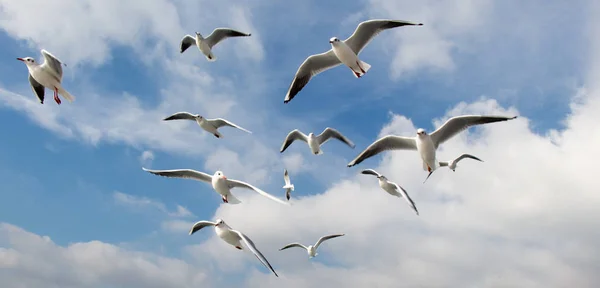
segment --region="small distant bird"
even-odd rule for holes
[[[293,247],[299,247],[304,249],[307,251],[309,258],[312,258],[318,255],[317,250],[320,245],[325,241],[334,238],[346,235],[344,234],[333,234],[335,235],[330,235],[321,237],[314,245],[310,245],[307,247],[302,244],[298,243],[291,243],[278,250],[280,251]]]
[[[197,114],[193,114],[186,112],[179,112],[163,119],[163,121],[176,120],[190,120],[194,121],[202,128],[206,131],[212,134],[217,138],[221,138],[224,136],[216,129],[226,126],[233,127],[241,130],[251,134],[252,132],[241,127],[227,120],[220,118],[211,119],[207,119],[202,116]]]
[[[277,273],[275,271],[271,265],[261,252],[258,250],[252,240],[245,235],[239,231],[231,229],[222,219],[217,219],[216,222],[206,221],[199,221],[195,223],[189,232],[189,235],[191,235],[203,228],[209,226],[213,226],[218,237],[227,243],[231,245],[240,250],[243,250],[241,242],[243,242],[262,264],[269,269],[278,277]]]
[[[418,128],[416,137],[408,137],[389,135],[383,137],[377,140],[369,146],[346,166],[351,167],[360,163],[366,159],[387,150],[417,150],[423,161],[423,169],[430,172],[438,168],[439,164],[436,158],[436,150],[440,145],[459,133],[472,126],[516,119],[517,117],[470,115],[465,115],[461,116],[456,116],[449,119],[439,128],[429,135],[424,129]]]
[[[295,185],[291,184],[289,176],[287,169],[285,169],[284,172],[284,178],[285,184],[282,189],[286,189],[286,198],[289,202],[291,191],[294,191],[294,186]]]
[[[391,195],[397,197],[404,198],[412,209],[419,215],[419,213],[413,201],[410,197],[405,189],[399,185],[394,182],[389,181],[385,176],[372,169],[366,169],[361,171],[362,174],[373,175],[377,177],[379,181],[379,186],[385,191]]]
[[[215,191],[221,195],[224,203],[235,204],[241,203],[241,201],[232,194],[230,190],[233,188],[243,188],[252,190],[272,200],[285,205],[291,205],[262,190],[247,183],[237,180],[227,178],[222,171],[216,171],[212,176],[206,173],[205,173],[190,169],[164,170],[150,170],[142,167],[143,170],[155,175],[173,178],[180,178],[191,179],[210,183]]]
[[[44,58],[44,62],[40,66],[32,57],[18,58],[15,59],[22,61],[27,67],[29,72],[29,76],[28,78],[32,89],[42,105],[44,103],[45,87],[54,91],[54,99],[57,104],[60,105],[61,101],[58,95],[60,94],[70,102],[74,102],[75,98],[61,86],[63,73],[62,67],[63,63],[57,58],[46,50],[42,49],[41,52]]]
[[[338,131],[332,128],[326,127],[322,133],[318,135],[314,135],[312,132],[306,135],[297,129],[293,130],[287,135],[281,148],[279,153],[283,153],[294,141],[299,140],[307,143],[313,154],[318,155],[323,154],[323,153],[320,147],[329,140],[333,138],[337,139],[346,144],[352,148],[356,145],[350,140],[344,136]]]
[[[484,161],[472,155],[468,154],[463,154],[458,157],[450,162],[450,163],[446,161],[440,161],[438,162],[440,167],[445,167],[446,165],[450,169],[455,172],[455,170],[459,161],[466,158],[473,159],[482,162]],[[423,183],[428,179],[435,170],[430,172]]]
[[[290,102],[304,87],[309,82],[311,78],[322,72],[335,67],[339,65],[344,64],[351,69],[355,77],[359,78],[367,72],[371,67],[368,63],[361,61],[357,56],[376,35],[385,30],[407,25],[424,25],[421,23],[416,23],[399,20],[381,20],[375,19],[361,22],[351,36],[342,42],[336,36],[329,39],[332,49],[324,53],[309,56],[300,66],[289,88],[284,100],[284,104]]]
[[[192,45],[196,45],[200,51],[204,54],[209,61],[216,61],[217,58],[213,55],[212,48],[220,42],[227,38],[234,37],[247,37],[252,35],[227,28],[216,28],[208,37],[204,38],[199,32],[195,32],[196,37],[189,35],[185,35],[181,41],[180,48],[180,53],[182,53],[188,49]]]

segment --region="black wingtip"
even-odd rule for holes
[[[419,24],[416,25],[418,26],[423,26],[423,23],[419,23]]]

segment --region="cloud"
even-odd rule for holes
[[[137,210],[142,209],[146,209],[151,208],[156,209],[166,214],[171,217],[194,217],[196,216],[186,208],[177,204],[175,211],[169,211],[166,207],[164,203],[144,197],[135,196],[120,192],[116,191],[113,194],[113,198],[117,204],[119,204],[127,206]]]
[[[149,167],[154,159],[154,154],[153,152],[149,150],[144,150],[140,156],[140,161],[142,165],[147,166]]]

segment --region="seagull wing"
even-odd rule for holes
[[[354,148],[355,144],[350,140],[335,129],[328,127],[323,131],[323,132],[316,137],[319,144],[320,145],[324,144],[326,142],[332,138],[338,139],[352,148]]]
[[[307,58],[301,65],[297,71],[285,97],[284,103],[287,103],[293,99],[307,84],[313,76],[332,68],[333,68],[341,64],[340,60],[337,58],[332,49],[324,53],[312,55]]]
[[[43,49],[42,48],[41,53],[45,60],[41,67],[45,70],[50,70],[54,75],[54,76],[58,78],[59,82],[62,80],[63,73],[62,66],[62,61],[61,61],[49,52]]]
[[[434,144],[436,149],[441,144],[453,137],[459,133],[472,126],[511,120],[517,118],[517,116],[512,117],[498,116],[469,115],[468,115],[461,116],[456,116],[449,119],[440,127],[431,134],[431,138]]]
[[[31,74],[29,74],[29,80],[31,87],[33,91],[36,95],[43,105],[45,92],[45,87],[38,82],[33,78]]]
[[[397,190],[407,202],[411,208],[415,211],[418,216],[419,214],[419,213],[413,201],[410,197],[405,189],[399,185],[393,182],[389,182],[391,183],[395,186]]]
[[[233,127],[239,129],[248,133],[252,134],[252,132],[233,123],[227,120],[221,118],[218,118],[214,119],[207,119],[208,122],[215,127],[218,128],[225,126]]]
[[[227,28],[217,28],[213,30],[213,31],[205,40],[209,46],[211,48],[223,40],[227,38],[234,37],[244,37],[251,36],[251,34],[249,34],[234,30]]]
[[[197,221],[192,227],[189,232],[189,235],[191,235],[203,228],[209,226],[215,226],[216,224],[216,223],[209,221]]]
[[[193,36],[189,35],[185,35],[181,41],[180,46],[180,53],[182,53],[185,51],[191,46],[196,44],[196,40]]]
[[[381,138],[377,140],[369,146],[346,166],[351,167],[360,163],[366,159],[378,154],[384,151],[389,150],[417,150],[415,138],[411,137],[405,137],[399,136],[389,135]]]
[[[291,184],[290,178],[288,172],[286,168],[284,171],[284,178],[285,184],[286,186]]]
[[[420,23],[415,23],[406,21],[398,20],[389,20],[375,19],[373,20],[368,20],[360,23],[354,32],[349,38],[343,41],[354,51],[354,53],[358,55],[365,46],[376,36],[381,32],[385,30],[402,26],[409,25],[423,25]]]
[[[316,251],[317,249],[323,242],[328,240],[334,238],[346,235],[344,234],[332,234],[334,235],[329,235],[321,237],[321,238],[315,243],[314,248]]]
[[[303,133],[297,129],[291,131],[286,137],[282,146],[279,153],[283,153],[295,140],[299,140],[308,143],[307,136]]]
[[[292,243],[288,244],[278,250],[280,251],[290,248],[295,247],[304,248],[302,249],[308,250],[308,248],[302,244],[298,243]]]
[[[163,119],[163,121],[176,120],[191,120],[195,121],[197,116],[188,112],[178,112],[174,114]]]
[[[212,179],[212,176],[208,174],[194,170],[190,169],[165,170],[153,170],[142,168],[143,170],[155,175],[167,177],[172,178],[183,178],[196,180],[211,183]]]
[[[467,158],[476,160],[482,162],[484,161],[472,155],[468,154],[463,154],[454,160],[452,161],[456,163],[457,163],[463,159]],[[440,165],[441,167],[441,162]]]
[[[261,195],[266,197],[272,200],[280,203],[286,205],[290,205],[289,203],[285,202],[274,196],[262,190],[247,183],[238,180],[228,179],[227,180],[228,186],[231,188],[244,188],[252,190],[260,194]]]
[[[275,271],[271,265],[261,252],[258,250],[252,240],[242,233],[236,230],[230,230],[231,232],[236,233],[239,237],[245,244],[256,257],[263,265],[269,269],[278,277],[277,273]]]
[[[362,174],[373,175],[377,177],[379,177],[382,175],[376,171],[372,169],[366,169],[361,171]]]

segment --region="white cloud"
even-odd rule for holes
[[[140,156],[140,162],[145,166],[150,166],[152,162],[154,159],[154,154],[153,152],[149,150],[144,150]]]
[[[186,208],[177,204],[175,211],[170,211],[166,207],[164,203],[144,197],[140,197],[116,191],[113,194],[113,198],[115,202],[119,204],[128,206],[134,209],[142,209],[153,208],[158,210],[164,213],[169,216],[174,217],[191,217],[195,215]]]

